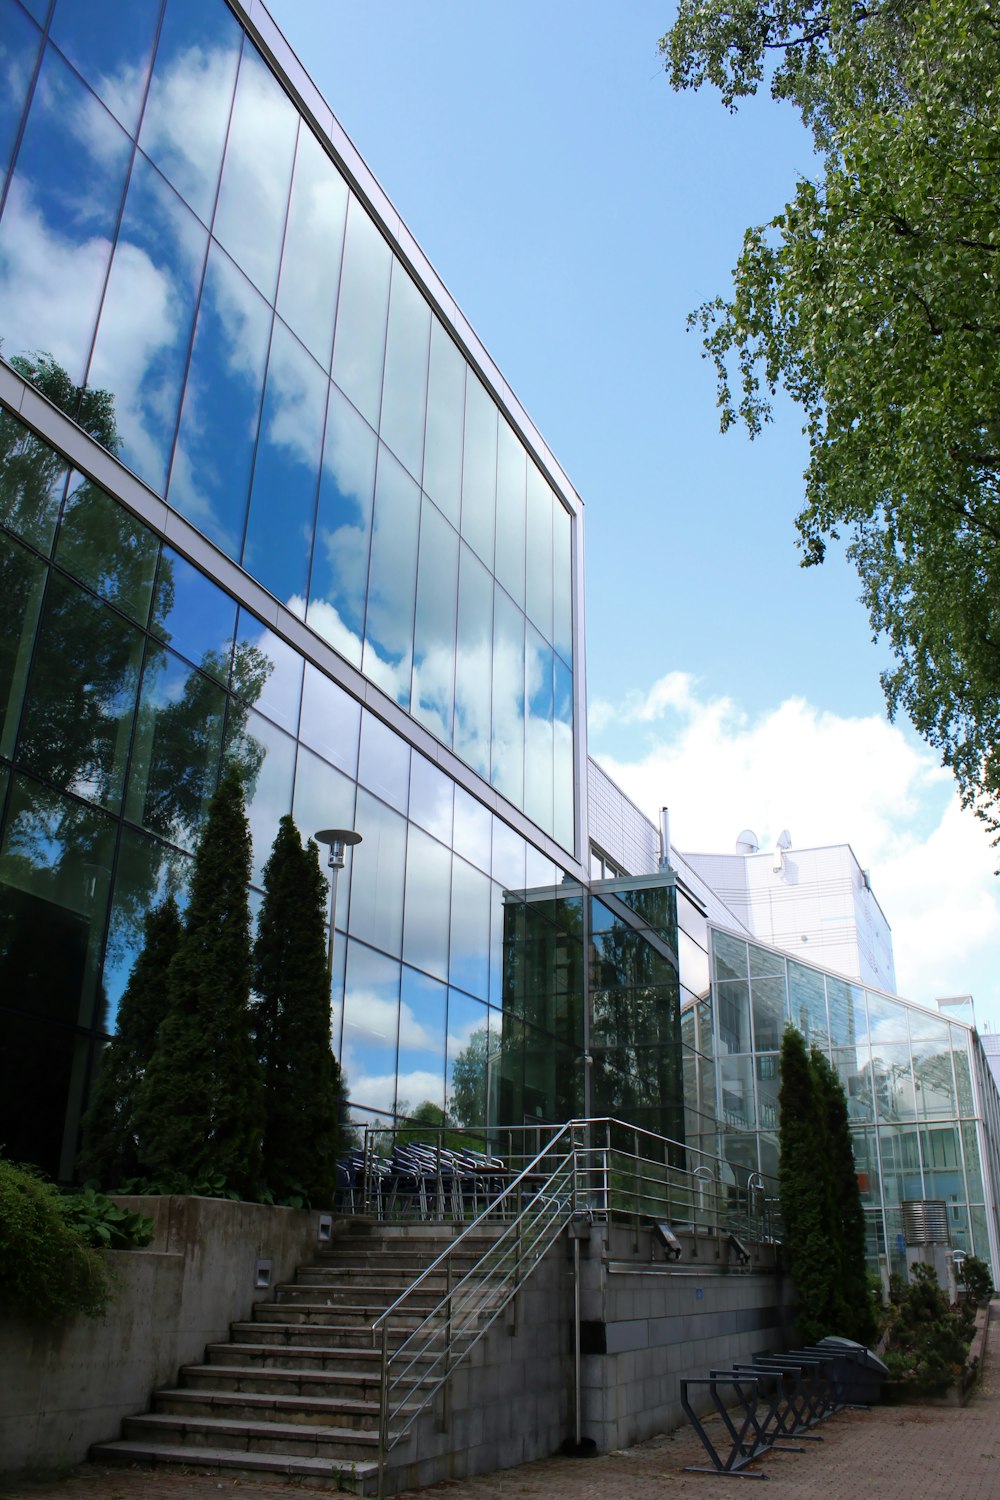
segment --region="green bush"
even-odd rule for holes
[[[68,1220],[69,1208],[56,1186],[42,1179],[33,1169],[0,1159],[0,1306],[37,1322],[59,1323],[79,1314],[97,1318],[105,1312],[110,1294],[110,1277],[101,1255]]]
[[[989,1266],[977,1256],[968,1255],[956,1269],[956,1277],[959,1283],[965,1287],[968,1300],[973,1306],[980,1306],[989,1300],[994,1290]]]
[[[890,1329],[890,1341],[884,1358],[891,1375],[915,1395],[939,1394],[962,1378],[974,1324],[974,1314],[954,1311],[937,1283],[933,1267],[918,1263],[912,1267],[910,1284],[904,1288],[894,1287]]]
[[[89,1245],[96,1248],[125,1249],[147,1245],[152,1238],[154,1226],[153,1219],[119,1206],[104,1195],[87,1186],[82,1191],[63,1195],[63,1208],[67,1224],[81,1235]]]

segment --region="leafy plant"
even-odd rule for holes
[[[109,1197],[87,1186],[80,1191],[63,1195],[63,1210],[67,1224],[83,1236],[87,1244],[97,1248],[124,1249],[145,1246],[152,1239],[154,1224],[153,1219],[115,1204]]]
[[[971,1255],[965,1258],[956,1270],[956,1277],[959,1283],[965,1287],[968,1300],[972,1305],[977,1307],[988,1301],[994,1290],[989,1266],[977,1256]]]
[[[16,1165],[0,1157],[0,1307],[41,1323],[61,1323],[76,1315],[100,1317],[106,1309],[111,1287],[108,1270],[99,1252],[88,1244],[82,1231],[72,1223],[69,1206],[57,1188],[29,1166]]]
[[[900,1291],[898,1283],[894,1286],[889,1345],[884,1359],[891,1374],[915,1395],[940,1393],[963,1376],[974,1322],[971,1310],[967,1315],[951,1308],[931,1266],[917,1262],[912,1268],[910,1284]]]

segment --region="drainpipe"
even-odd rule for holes
[[[659,827],[660,835],[660,846],[659,867],[660,871],[665,871],[671,868],[670,851],[670,824],[669,811],[668,807],[662,807],[660,811]]]

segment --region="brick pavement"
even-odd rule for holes
[[[984,1378],[966,1408],[911,1407],[840,1413],[822,1426],[823,1443],[808,1443],[804,1453],[773,1453],[753,1466],[769,1476],[767,1500],[856,1500],[864,1493],[882,1500],[996,1500],[1000,1495],[1000,1301],[993,1304]],[[682,1500],[734,1500],[734,1480],[682,1472],[686,1463],[699,1463],[706,1457],[694,1435],[684,1428],[630,1449],[583,1460],[553,1458],[468,1480],[446,1482],[404,1497],[409,1500],[544,1500]],[[289,1500],[289,1485],[203,1474],[84,1465],[61,1477],[0,1482],[1,1500],[218,1500],[223,1490],[246,1500]]]

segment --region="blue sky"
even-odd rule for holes
[[[748,823],[765,843],[787,825],[798,845],[850,841],[893,927],[899,990],[918,1001],[971,990],[979,1019],[1000,1030],[1000,989],[992,971],[1000,920],[994,853],[976,821],[956,807],[951,782],[912,731],[886,725],[878,676],[888,657],[870,635],[852,569],[834,553],[821,569],[800,569],[793,522],[801,501],[805,449],[797,411],[779,400],[773,425],[752,445],[741,432],[719,433],[712,372],[684,320],[698,303],[725,290],[746,228],[780,209],[797,175],[813,171],[810,143],[793,114],[764,98],[729,116],[715,96],[671,93],[655,45],[672,16],[670,3],[508,3],[502,7],[450,0],[349,5],[342,0],[270,0],[274,17],[564,466],[586,504],[588,682],[592,749],[647,812],[669,802],[679,848],[726,849]]]

